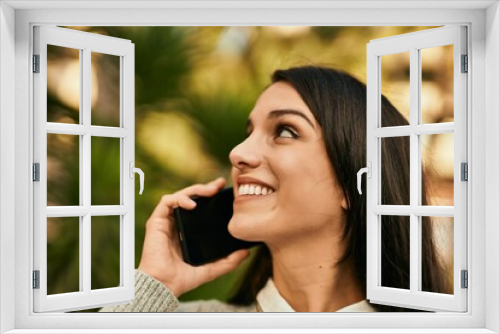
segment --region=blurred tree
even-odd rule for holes
[[[205,182],[223,174],[229,182],[230,168],[228,155],[232,148],[244,139],[246,120],[259,94],[269,83],[270,75],[275,69],[307,64],[322,64],[339,67],[364,79],[366,68],[366,43],[373,39],[426,29],[431,27],[113,27],[76,27],[72,28],[130,40],[135,44],[135,79],[136,165],[146,173],[144,195],[136,195],[135,259],[137,267],[141,255],[145,231],[145,223],[163,194],[174,192],[195,182]],[[92,192],[92,200],[99,204],[116,202],[118,185],[115,177],[120,160],[118,141],[95,139],[92,148],[92,187],[99,190]],[[119,266],[115,251],[119,245],[119,233],[108,229],[111,220],[117,217],[98,217],[92,240],[92,247],[99,250],[99,259],[95,259],[97,270],[92,276],[92,287],[115,286]],[[53,177],[48,196],[54,205],[66,205],[79,201],[79,162],[67,154],[69,146],[74,153],[79,144],[77,140],[65,148],[61,148],[55,138],[49,138],[48,145],[53,148],[53,167],[72,177],[61,178]],[[108,57],[97,56],[92,59],[98,89],[97,100],[93,102],[92,124],[107,124],[111,108],[115,108],[119,70],[116,63]],[[242,270],[233,272],[184,295],[181,300],[218,298],[224,300],[228,298]],[[48,121],[79,122],[78,103],[69,103],[54,86],[48,86]],[[48,245],[49,259],[54,262],[50,273],[51,277],[65,276],[64,270],[78,258],[78,247],[69,248],[64,252]],[[75,231],[51,224],[51,231],[65,248],[78,238]],[[205,165],[191,169],[194,173],[174,167],[173,159],[203,161]],[[79,57],[57,49],[49,54],[51,61],[73,61]],[[52,281],[54,291],[68,291],[74,283],[62,279]],[[439,77],[440,68],[426,70],[425,77]],[[176,159],[180,152],[186,156]]]

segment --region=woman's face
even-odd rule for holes
[[[231,234],[238,238],[250,241],[262,241],[269,244],[284,242],[306,237],[316,237],[325,233],[338,232],[343,226],[345,203],[342,191],[338,185],[332,168],[328,159],[320,127],[313,115],[298,93],[289,83],[277,82],[268,87],[259,98],[249,117],[247,129],[247,138],[232,150],[229,157],[232,164],[232,180],[235,194],[234,213],[228,228]]]

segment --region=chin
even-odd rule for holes
[[[228,230],[231,235],[236,238],[241,240],[253,242],[258,242],[262,241],[262,229],[255,222],[255,220],[249,221],[245,221],[233,216],[228,225]]]

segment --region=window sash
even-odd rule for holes
[[[34,162],[40,162],[40,182],[34,182],[34,255],[33,270],[40,270],[40,288],[34,290],[34,312],[65,311],[94,308],[113,303],[126,303],[134,298],[134,179],[129,177],[129,163],[134,161],[134,61],[134,47],[130,41],[62,28],[40,26],[35,28],[34,39],[34,54],[40,54],[40,73],[33,74],[34,90]],[[80,50],[80,124],[63,124],[47,122],[47,45],[53,45]],[[79,257],[79,292],[47,295],[47,217],[79,217],[80,244]],[[79,136],[80,146],[80,206],[47,207],[47,133],[66,134]],[[90,84],[91,52],[95,52],[120,56],[120,119],[121,127],[117,128],[91,125]],[[120,215],[120,287],[95,290],[91,290],[91,216]],[[91,205],[91,136],[120,138],[120,165],[121,183],[120,205]]]
[[[460,73],[461,54],[467,54],[465,39],[466,27],[455,26],[434,29],[370,41],[367,48],[367,160],[372,166],[372,177],[367,180],[367,298],[372,302],[387,305],[428,310],[467,311],[467,289],[461,289],[460,280],[460,271],[467,268],[467,182],[460,182],[460,164],[467,161],[466,123],[467,89],[467,76]],[[421,76],[420,59],[420,49],[442,46],[454,44],[454,123],[419,125]],[[432,293],[419,291],[421,275],[420,238],[420,216],[432,216],[454,216],[454,295],[449,295]],[[421,192],[421,149],[419,143],[419,135],[424,134],[450,133],[454,132],[454,207],[435,207],[418,205],[418,196]],[[381,93],[380,56],[410,51],[410,125],[397,127],[381,127],[380,99]],[[410,216],[410,290],[404,290],[385,287],[381,286],[381,218],[382,214]],[[410,136],[410,206],[380,205],[381,191],[381,146],[379,138]]]

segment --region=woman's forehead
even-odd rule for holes
[[[312,113],[309,109],[307,105],[302,99],[300,95],[291,84],[284,82],[276,82],[271,85],[259,96],[253,109],[250,114],[249,118],[262,116],[267,117],[267,114],[274,110],[291,109],[299,110],[312,117]]]

